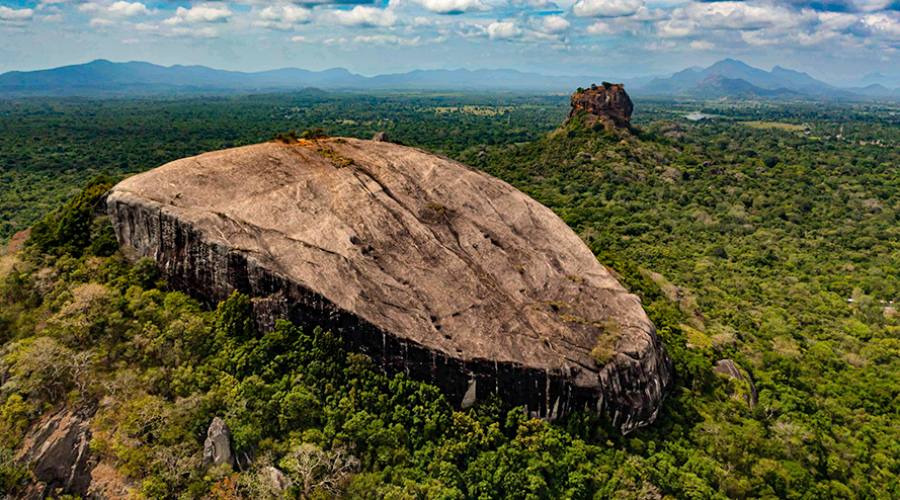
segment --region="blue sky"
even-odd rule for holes
[[[553,74],[586,74],[621,78],[671,72],[693,65],[705,65],[727,56],[769,69],[774,64],[803,70],[832,83],[851,82],[872,71],[896,74],[900,65],[900,0],[761,0],[708,2],[676,0],[327,0],[262,1],[0,0],[0,71],[37,69],[104,58],[116,61],[142,60],[163,64],[200,64],[233,70],[259,70],[290,66],[317,69],[344,67],[364,75],[424,68],[509,68]]]

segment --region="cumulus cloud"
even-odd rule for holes
[[[628,26],[626,23],[603,20],[598,20],[587,27],[585,31],[591,35],[606,36],[622,34],[628,30]]]
[[[581,17],[614,17],[629,16],[635,14],[644,4],[644,0],[578,0],[574,5],[572,10],[575,15]]]
[[[109,6],[106,10],[107,14],[117,17],[131,17],[139,15],[145,15],[150,14],[150,10],[142,3],[138,2],[117,1]]]
[[[852,3],[857,10],[864,12],[873,12],[888,9],[892,5],[894,0],[854,0]]]
[[[491,40],[506,40],[516,38],[522,34],[522,30],[518,27],[514,21],[496,21],[498,22],[493,22],[487,26],[486,32]]]
[[[332,19],[338,24],[345,26],[372,27],[384,27],[393,26],[397,21],[397,15],[390,9],[384,9],[373,7],[359,5],[350,10],[334,10],[330,12]]]
[[[18,9],[14,9],[4,6],[0,6],[0,21],[7,22],[21,22],[31,20],[34,13],[33,9],[28,8]]]
[[[332,44],[351,48],[361,45],[407,46],[425,44],[454,37],[503,42],[543,44],[542,50],[569,46],[608,49],[611,42],[633,50],[709,51],[718,55],[741,55],[752,47],[770,47],[775,51],[800,50],[832,55],[845,53],[854,57],[895,58],[900,48],[900,11],[896,0],[456,0],[336,0],[200,0],[148,3],[144,0],[29,0],[32,9],[0,5],[0,26],[22,27],[31,22],[65,18],[65,23],[80,23],[80,28],[101,31],[106,27],[125,24],[128,29],[157,36],[205,38],[259,35],[255,28],[285,31],[282,42]],[[86,15],[68,15],[77,10]],[[489,17],[478,12],[494,12]]]
[[[558,34],[563,33],[569,29],[570,25],[569,21],[563,17],[558,15],[552,15],[543,17],[539,28],[543,33],[552,34]]]
[[[702,33],[718,31],[742,31],[766,29],[784,31],[815,21],[818,15],[812,10],[797,11],[781,5],[734,1],[723,1],[710,3],[690,3],[672,10],[668,19],[659,20],[656,25],[658,35],[665,38],[679,38],[688,37]]]
[[[232,12],[228,7],[223,5],[210,4],[208,5],[198,5],[190,8],[178,7],[174,15],[162,22],[168,25],[209,23],[216,23],[225,22],[232,16]]]
[[[490,10],[489,7],[480,0],[413,0],[414,3],[419,5],[429,11],[440,14],[449,15],[461,14],[466,12]]]
[[[867,15],[862,18],[862,24],[873,34],[882,36],[890,40],[900,41],[900,16],[895,12],[891,13],[885,12]]]
[[[288,30],[292,29],[298,25],[310,22],[312,18],[312,10],[288,4],[279,6],[270,6],[263,9],[258,14],[259,19],[253,25],[270,29],[284,30]]]

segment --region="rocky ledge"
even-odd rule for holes
[[[494,393],[540,417],[554,419],[583,407],[606,414],[623,433],[653,421],[671,379],[671,365],[638,298],[626,291],[566,224],[548,209],[504,182],[457,163],[416,149],[385,142],[332,138],[252,145],[179,160],[121,182],[109,194],[107,204],[120,243],[130,255],[154,257],[170,284],[209,302],[225,299],[234,289],[255,297],[255,313],[264,324],[283,316],[303,325],[319,325],[341,332],[349,349],[368,354],[389,373],[403,372],[436,385],[463,408]]]

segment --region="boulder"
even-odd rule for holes
[[[653,421],[671,379],[671,365],[638,298],[625,290],[569,227],[554,213],[506,183],[451,160],[398,144],[343,138],[324,138],[287,144],[274,142],[215,152],[179,160],[123,181],[112,189],[106,203],[120,243],[128,256],[154,258],[170,284],[213,304],[237,290],[256,298],[267,324],[281,316],[308,327],[317,325],[340,333],[348,349],[370,355],[387,373],[401,372],[439,386],[455,404],[472,404],[496,393],[534,415],[552,419],[585,407],[605,414],[624,432]]]
[[[46,416],[36,423],[25,439],[17,455],[18,461],[28,464],[37,482],[29,490],[29,496],[40,498],[48,495],[65,494],[83,495],[87,490],[91,482],[91,470],[93,465],[89,447],[91,436],[89,411],[64,408]]]
[[[291,487],[291,480],[279,469],[273,466],[266,466],[261,469],[260,474],[261,479],[263,480],[268,491],[277,494],[281,493]]]
[[[209,426],[204,444],[203,453],[203,463],[208,466],[228,465],[233,467],[235,463],[231,448],[231,436],[230,431],[224,421],[219,417],[215,417]]]
[[[599,122],[607,129],[624,128],[630,128],[630,119],[634,108],[633,104],[625,90],[623,84],[613,84],[604,81],[601,86],[593,85],[587,89],[579,89],[570,97],[571,107],[569,115],[569,122],[575,117],[581,117],[586,124],[591,126]]]
[[[722,359],[717,361],[714,367],[714,371],[736,382],[737,387],[740,389],[735,395],[744,399],[752,409],[758,401],[758,393],[752,380],[732,359]]]
[[[383,131],[382,131],[375,133],[372,139],[373,141],[380,142],[389,142],[389,139],[387,133]]]

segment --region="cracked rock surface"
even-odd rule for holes
[[[435,383],[457,404],[470,403],[497,392],[514,404],[524,404],[532,414],[553,419],[583,406],[604,413],[624,432],[653,421],[671,377],[671,365],[638,298],[626,291],[566,224],[550,210],[504,182],[450,160],[416,149],[385,142],[333,138],[287,144],[272,142],[204,154],[180,160],[125,180],[112,189],[106,202],[120,243],[130,255],[153,257],[171,284],[209,302],[223,299],[236,289],[255,297],[255,314],[266,324],[279,317],[341,331],[349,348],[369,354],[385,369]]]

